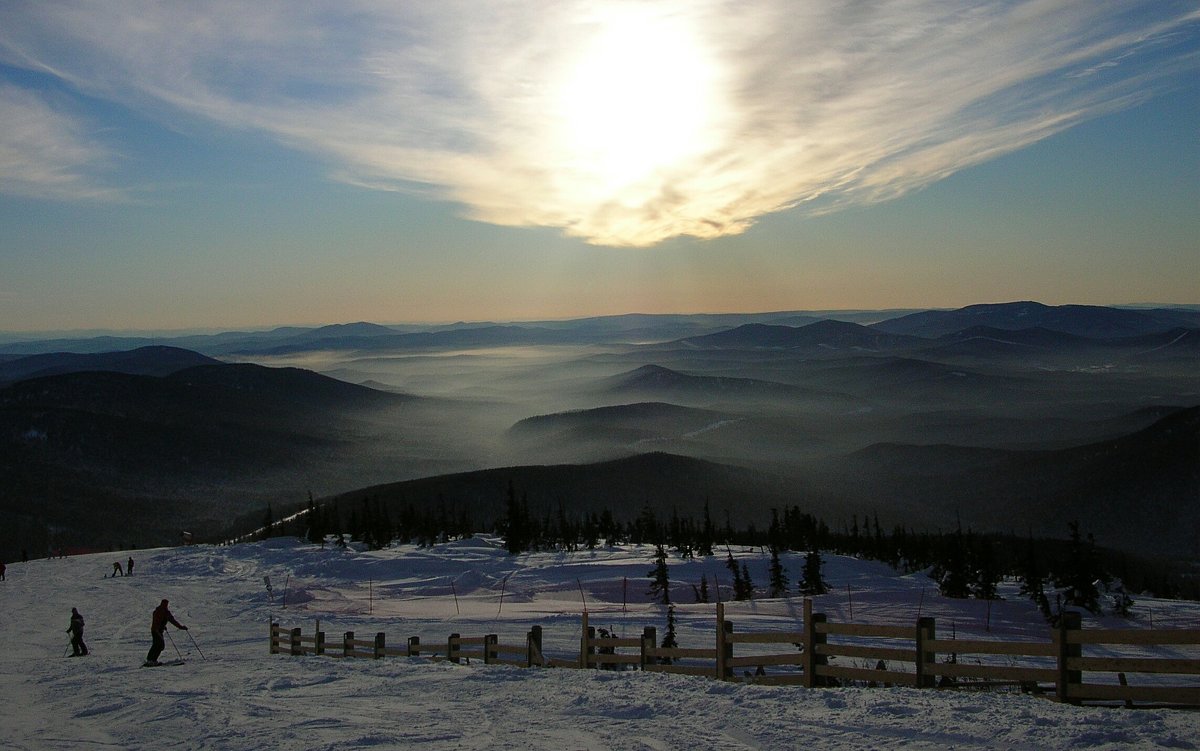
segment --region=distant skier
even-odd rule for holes
[[[124,576],[121,565],[120,561],[116,561],[113,565],[113,571],[111,575],[114,578],[118,576]]]
[[[134,565],[134,561],[132,557],[129,557],[126,568],[125,575],[130,576],[133,574]]]
[[[5,575],[6,569],[6,565],[2,562],[0,562],[0,581],[6,581],[6,577]]]
[[[73,652],[72,656],[82,656],[88,654],[88,649],[83,640],[84,619],[76,608],[72,608],[72,613],[69,626],[67,632],[72,634],[71,645]]]
[[[148,653],[144,666],[156,666],[161,664],[157,659],[165,647],[163,635],[168,623],[175,625],[179,630],[187,630],[187,626],[180,624],[174,617],[168,608],[168,599],[163,599],[158,607],[153,611],[151,631],[152,639],[152,645]]]

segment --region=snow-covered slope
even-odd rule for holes
[[[424,644],[444,644],[447,634],[499,634],[502,642],[519,640],[534,622],[544,627],[546,653],[567,658],[578,648],[579,614],[585,597],[592,623],[632,637],[648,624],[665,629],[664,611],[645,596],[653,551],[648,547],[510,558],[495,539],[477,538],[428,549],[403,546],[372,552],[317,547],[288,540],[223,547],[197,547],[134,551],[135,575],[102,579],[127,552],[10,564],[0,600],[0,749],[391,749],[787,749],[816,744],[824,748],[1196,748],[1194,712],[1070,707],[1022,694],[891,689],[769,687],[655,673],[534,669],[429,662],[425,659],[345,660],[268,654],[268,619],[312,632],[318,619],[332,640],[348,629],[365,636],[383,630],[393,644],[418,634]],[[834,592],[817,599],[816,608],[834,617],[879,622],[911,623],[918,610],[963,635],[991,628],[993,634],[1045,633],[1033,606],[1015,597],[995,603],[943,600],[923,575],[900,576],[879,564],[829,556],[825,572]],[[692,603],[692,587],[703,576],[729,586],[722,558],[670,562],[682,646],[711,646],[714,605]],[[760,600],[728,604],[727,616],[743,628],[795,629],[800,600]],[[170,628],[165,658],[186,657],[184,666],[143,669],[151,610],[165,597],[188,633]],[[1136,616],[1163,625],[1194,626],[1200,616],[1198,604],[1138,601]],[[70,608],[84,614],[90,656],[66,659]],[[766,555],[734,549],[760,585],[766,582]],[[794,582],[801,570],[801,556],[783,558]]]

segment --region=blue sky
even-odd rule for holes
[[[502,320],[623,313],[950,306],[1020,299],[1057,303],[1200,303],[1200,10],[1194,2],[818,2],[533,2],[104,2],[5,2],[0,17],[0,330],[232,328],[292,323]]]

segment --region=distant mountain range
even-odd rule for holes
[[[1200,311],[1189,309],[1131,309],[1082,305],[1047,306],[1038,302],[1025,302],[973,305],[951,311],[927,311],[909,314],[872,324],[872,328],[888,333],[933,338],[980,326],[1009,330],[1038,328],[1095,339],[1107,339],[1138,336],[1179,328],[1200,328]]]
[[[797,327],[760,324],[748,324],[729,330],[704,336],[685,338],[679,344],[698,347],[763,347],[774,348],[883,351],[918,347],[923,341],[915,337],[892,334],[854,323],[831,320],[825,320]]]
[[[685,346],[716,347],[740,346],[861,348],[870,350],[903,348],[912,343],[903,337],[932,339],[980,326],[1009,330],[1040,328],[1093,339],[1132,337],[1178,329],[1200,329],[1200,308],[1122,308],[1074,305],[1049,306],[1031,301],[967,306],[956,310],[930,310],[897,315],[872,311],[792,311],[746,314],[647,315],[643,314],[501,324],[483,322],[428,326],[387,326],[366,322],[310,327],[282,327],[267,331],[173,336],[109,336],[43,339],[15,338],[0,344],[0,361],[11,356],[57,352],[94,353],[127,350],[153,345],[181,347],[211,356],[283,355],[316,350],[359,351],[560,344],[683,342]]]

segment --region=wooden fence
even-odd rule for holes
[[[298,627],[289,631],[273,621],[270,626],[270,652],[350,658],[416,657],[530,667],[637,669],[775,685],[799,685],[810,688],[848,684],[966,689],[1009,687],[1077,704],[1085,701],[1200,706],[1200,629],[1082,629],[1079,613],[1065,613],[1045,641],[1027,641],[939,638],[933,618],[921,618],[912,626],[829,622],[824,614],[811,612],[811,600],[805,600],[802,631],[739,632],[718,603],[715,648],[660,647],[655,627],[646,627],[640,636],[622,639],[588,625],[588,614],[583,612],[579,654],[569,659],[544,656],[541,626],[532,626],[522,642],[503,644],[495,634],[467,637],[451,633],[443,647],[425,647],[418,636],[410,636],[402,647],[388,647],[383,631],[366,640],[346,631],[340,642],[327,643],[324,631],[305,636]],[[1084,647],[1109,653],[1084,656]],[[1151,679],[1131,682],[1127,676],[1155,676]],[[1112,656],[1114,650],[1138,655]]]

